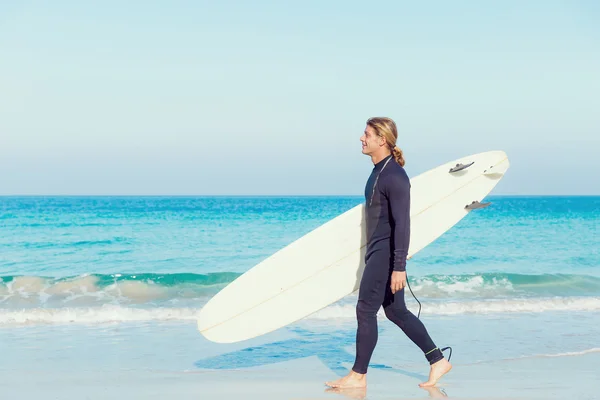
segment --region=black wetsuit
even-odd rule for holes
[[[386,317],[400,327],[409,338],[422,350],[430,364],[443,358],[441,351],[435,345],[421,321],[407,309],[404,298],[404,289],[392,294],[390,287],[392,271],[405,271],[410,237],[410,181],[404,169],[390,155],[375,165],[365,187],[367,247],[365,257],[366,265],[360,285],[358,302],[356,309],[358,325],[356,343],[356,359],[352,369],[359,373],[366,373],[373,352],[378,338],[377,312],[383,305]]]

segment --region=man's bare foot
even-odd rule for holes
[[[350,373],[344,377],[334,381],[325,382],[327,383],[325,384],[333,388],[361,388],[366,387],[367,383],[366,378],[366,374],[360,374],[350,370]]]
[[[434,386],[441,377],[452,369],[451,363],[444,358],[443,359],[433,364],[430,369],[429,380],[426,382],[419,384],[420,387],[429,387]]]

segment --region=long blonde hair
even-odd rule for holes
[[[373,117],[368,119],[367,124],[373,128],[378,136],[385,138],[396,162],[401,166],[405,166],[405,161],[402,150],[396,145],[398,134],[396,124],[391,118],[383,117]]]

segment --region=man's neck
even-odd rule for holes
[[[373,164],[375,165],[390,155],[391,155],[391,153],[388,149],[388,151],[384,151],[380,153],[376,154],[373,154],[371,157]]]

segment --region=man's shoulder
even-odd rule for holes
[[[406,171],[404,167],[400,165],[396,162],[390,162],[388,167],[390,167],[384,177],[383,176],[386,186],[390,185],[396,188],[401,187],[410,187],[410,180]]]
[[[391,168],[385,174],[382,174],[381,180],[382,188],[383,192],[389,195],[396,195],[410,191],[410,180],[406,171],[400,164],[394,162],[387,166]]]

